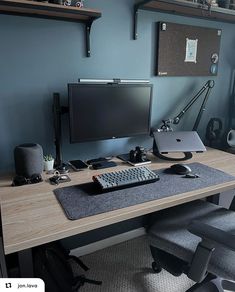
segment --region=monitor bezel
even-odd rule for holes
[[[92,142],[106,140],[114,140],[122,138],[134,137],[148,135],[150,134],[151,124],[152,105],[153,85],[149,83],[123,83],[125,84],[117,83],[104,83],[106,84],[98,83],[99,84],[91,83],[69,83],[68,86],[68,95],[69,127],[70,144]],[[129,133],[124,135],[120,135],[115,137],[103,137],[87,139],[77,140],[79,139],[72,139],[72,134],[71,136],[72,130],[72,114],[70,108],[71,110],[72,102],[71,93],[72,87],[88,87],[86,86],[93,87],[109,87],[111,86],[116,87],[123,87],[127,88],[134,87],[149,87],[150,89],[149,114],[148,112],[148,129],[146,132],[134,133],[136,134]]]

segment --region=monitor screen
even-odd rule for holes
[[[152,89],[152,84],[81,84],[68,84],[69,102],[70,137],[71,143],[110,139],[133,136],[138,135],[149,134],[150,128]]]

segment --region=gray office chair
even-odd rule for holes
[[[154,260],[152,267],[155,272],[160,272],[162,268],[174,275],[179,277],[183,272],[191,279],[196,282],[187,292],[197,292],[201,291],[210,292],[212,291],[221,292],[225,289],[231,291],[235,291],[235,283],[230,281],[235,281],[235,196],[229,210],[205,201],[199,200],[157,212],[154,225],[148,231],[151,252]]]

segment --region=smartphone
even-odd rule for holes
[[[71,160],[73,161],[69,161],[69,165],[76,171],[77,171],[88,168],[88,165],[84,162],[81,160]]]

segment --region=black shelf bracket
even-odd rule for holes
[[[85,37],[86,41],[85,39],[86,43],[86,56],[89,57],[90,57],[91,53],[90,40],[90,35],[92,24],[94,20],[92,20],[85,23]]]
[[[151,2],[151,0],[146,0],[135,4],[134,6],[134,10],[133,25],[133,39],[136,40],[137,40],[138,36],[138,23],[139,9],[142,9],[146,3]]]
[[[137,40],[138,36],[138,32],[137,28],[138,24],[138,17],[139,11],[138,7],[140,6],[136,5],[134,7],[134,29],[133,36],[134,40]]]

